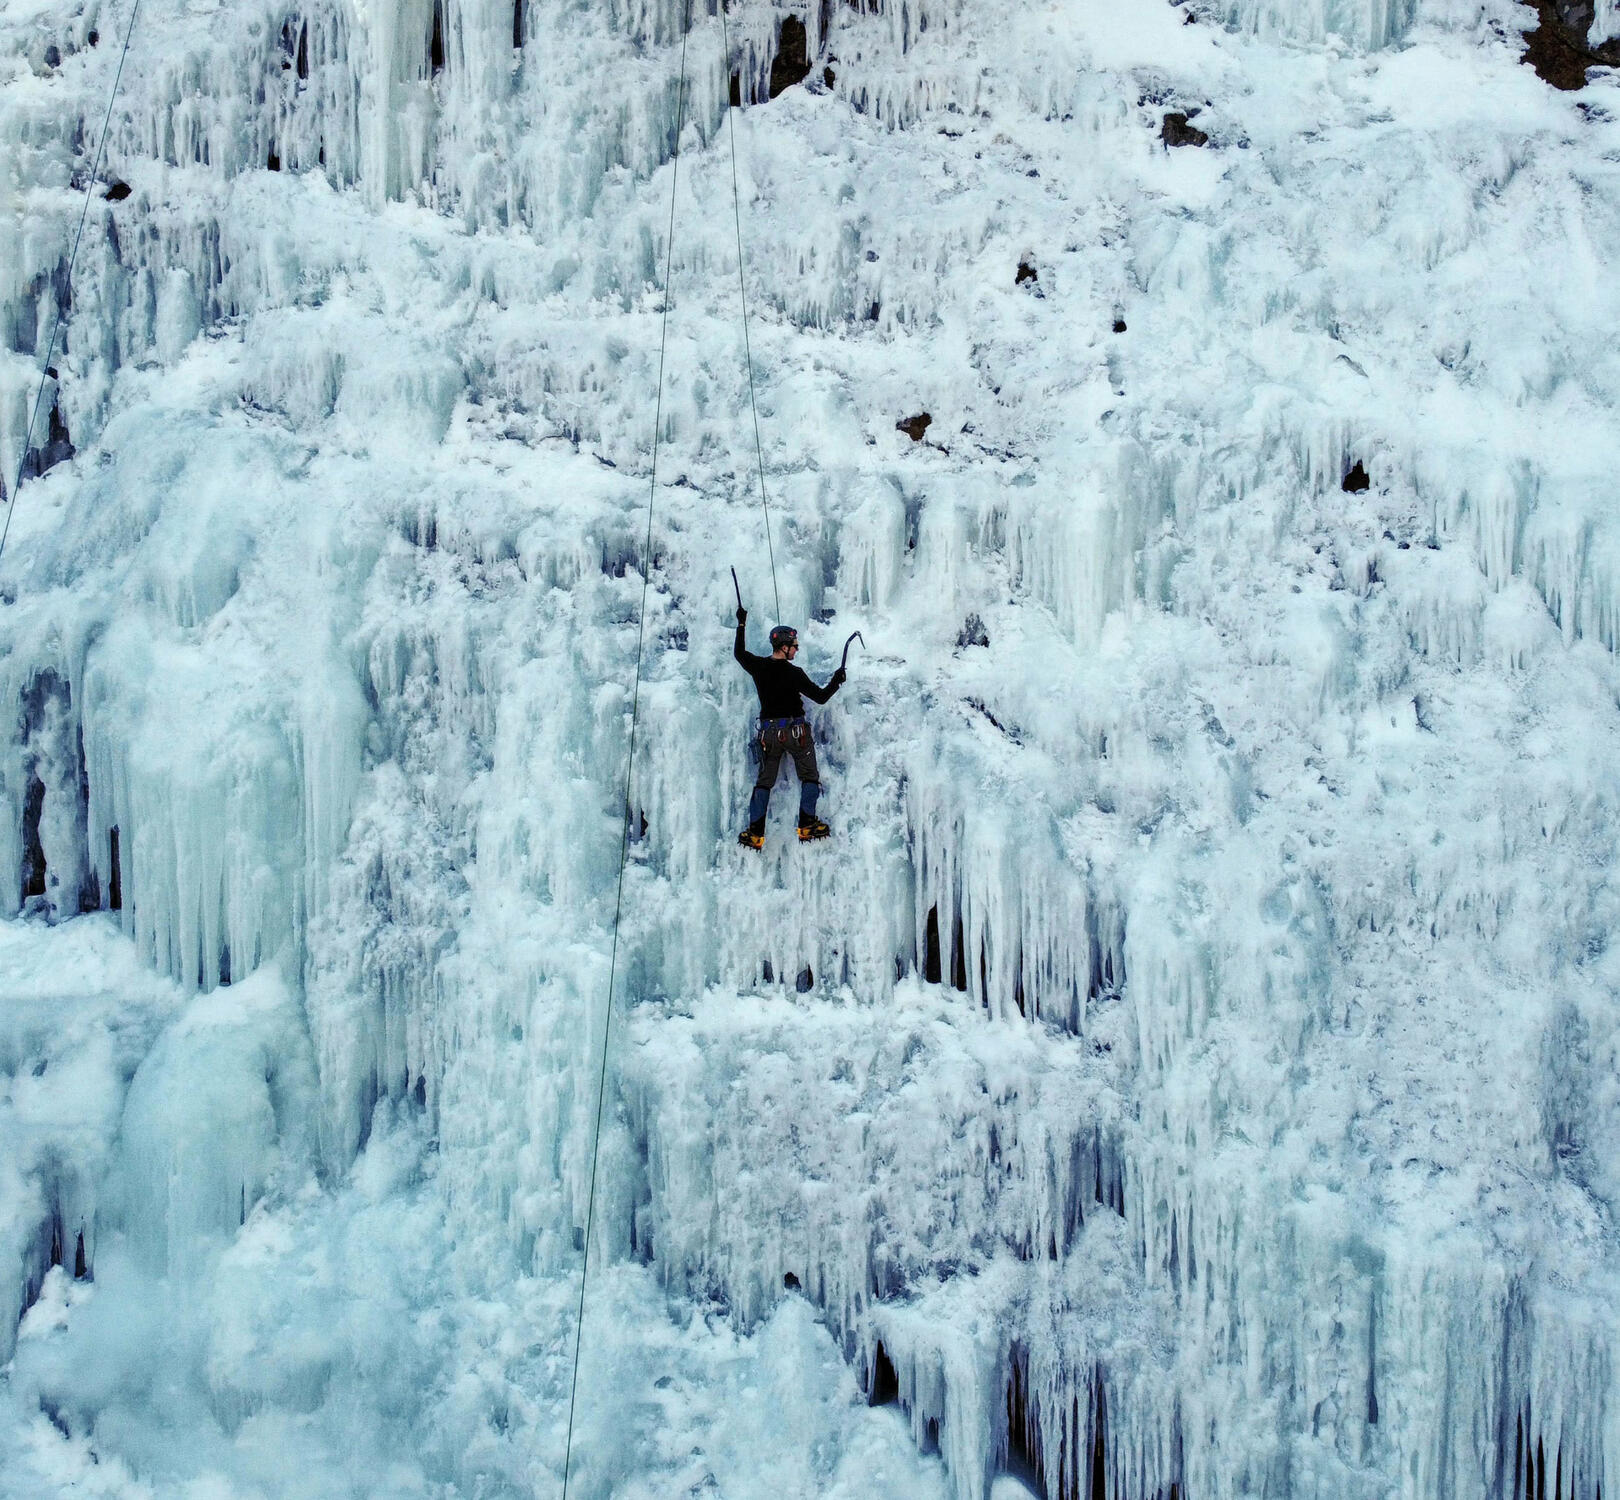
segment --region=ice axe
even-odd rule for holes
[[[734,566],[730,570],[736,592],[738,608],[740,611],[744,608],[741,597],[740,588]]]
[[[855,630],[848,638],[843,649],[840,671],[846,671],[848,654],[851,644],[859,638],[864,649],[866,649],[864,638],[859,630]]]

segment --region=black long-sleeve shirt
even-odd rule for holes
[[[835,679],[820,688],[798,667],[787,660],[753,655],[745,649],[745,625],[739,624],[736,631],[734,654],[737,661],[752,678],[759,695],[762,719],[795,718],[805,714],[801,693],[820,705],[827,702],[839,688]]]

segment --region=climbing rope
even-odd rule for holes
[[[639,692],[643,655],[647,599],[652,563],[652,529],[661,428],[661,406],[669,311],[672,298],[672,258],[680,142],[684,121],[687,46],[690,30],[691,0],[686,0],[683,12],[683,28],[666,255],[665,284],[647,522],[630,733],[623,796],[624,819],[617,882],[608,992],[597,1089],[583,1253],[570,1389],[562,1496],[567,1500],[571,1471],[571,1458],[586,1291],[590,1258],[600,1141],[627,856],[632,780],[639,711]]]
[[[776,608],[776,620],[781,621],[782,614],[774,560],[759,421],[758,416],[749,335],[736,154],[735,131],[735,111],[727,109],[733,197],[745,357],[759,477],[761,503],[764,514],[765,530]],[[722,25],[723,46],[728,75],[730,59],[727,19],[727,0],[720,0],[719,8]]]
[[[110,122],[141,1],[135,0],[111,90],[95,160],[86,185],[84,205],[68,263],[67,285],[71,293],[73,272],[91,201],[100,172],[110,127]],[[61,301],[57,299],[54,317],[35,402],[29,416],[15,482],[8,497],[4,527],[0,531],[0,556],[3,552],[17,498],[32,448],[32,435],[40,412],[47,383],[51,377],[56,344],[61,322]]]

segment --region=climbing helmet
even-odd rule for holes
[[[785,625],[777,625],[771,631],[769,637],[770,644],[773,651],[784,649],[798,644],[797,632],[793,627]]]

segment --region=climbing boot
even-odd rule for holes
[[[829,825],[818,818],[812,816],[807,818],[801,817],[798,827],[798,837],[801,842],[806,842],[828,838],[831,832]]]
[[[764,843],[764,836],[762,831],[757,831],[751,828],[747,828],[740,833],[738,839],[739,845],[757,851],[761,851]]]

